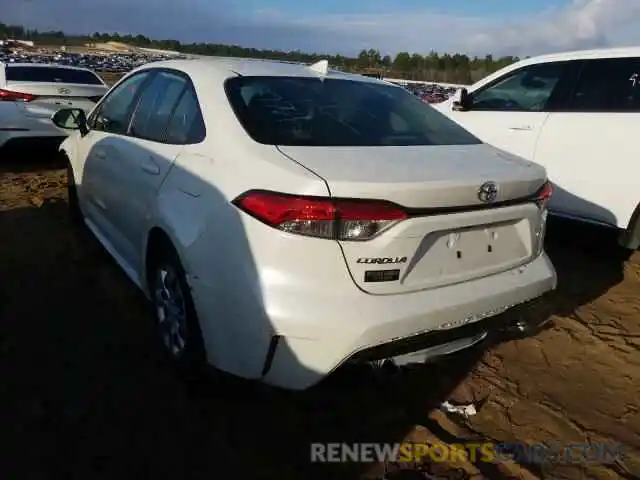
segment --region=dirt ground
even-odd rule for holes
[[[153,339],[152,323],[142,296],[89,234],[72,227],[67,218],[64,172],[56,164],[37,162],[49,155],[20,153],[0,158],[0,420],[5,441],[0,454],[3,477],[26,479],[80,479],[155,478],[210,479],[223,475],[233,478],[383,478],[384,466],[368,464],[308,464],[310,442],[422,441],[451,443],[493,441],[624,444],[626,451],[622,460],[609,465],[507,462],[428,463],[408,466],[387,465],[388,478],[599,478],[638,478],[640,467],[640,255],[625,259],[606,232],[555,222],[550,225],[547,248],[559,274],[559,290],[534,305],[505,313],[511,318],[552,319],[546,329],[527,339],[492,338],[476,349],[418,369],[392,375],[360,369],[345,370],[305,394],[293,395],[241,382],[221,382],[212,378],[181,382],[164,363]],[[478,402],[479,413],[467,420],[435,409],[444,400]]]

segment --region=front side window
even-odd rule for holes
[[[159,71],[144,88],[140,95],[138,104],[132,119],[130,134],[137,137],[155,141],[163,141],[166,129],[172,113],[188,82],[186,78],[181,75],[163,71]]]
[[[299,77],[258,77],[245,76],[226,80],[225,87],[228,99],[240,122],[251,137],[259,143],[274,145],[324,146],[399,146],[422,145],[465,145],[482,143],[477,138],[456,123],[401,88],[395,86],[361,81]]]
[[[609,59],[587,60],[585,62],[567,110],[574,111],[597,112],[640,112],[640,58],[613,58]]]
[[[560,63],[545,63],[524,68],[506,75],[488,87],[473,93],[471,97],[470,110],[495,111],[521,111],[530,112],[545,111],[552,96],[561,82],[565,69],[565,65]]]
[[[89,121],[90,128],[111,133],[122,134],[126,134],[130,118],[139,89],[148,76],[149,72],[141,72],[126,79],[107,95]]]

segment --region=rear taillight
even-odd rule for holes
[[[541,209],[546,208],[549,200],[552,195],[553,191],[553,187],[551,182],[546,182],[540,189],[536,195],[536,199],[535,200],[538,205]]]
[[[538,191],[535,197],[535,202],[540,210],[541,216],[540,222],[536,231],[537,244],[536,251],[536,255],[542,254],[544,247],[544,239],[546,232],[547,219],[548,215],[547,204],[553,192],[553,188],[551,182],[546,182]]]
[[[408,217],[407,213],[401,208],[389,202],[379,201],[348,200],[298,196],[262,191],[253,191],[241,195],[233,203],[245,212],[266,224],[285,232],[321,238],[351,241],[361,241],[370,239]]]
[[[25,93],[17,92],[6,90],[0,89],[0,101],[8,101],[25,102],[29,102],[37,98],[38,96]]]

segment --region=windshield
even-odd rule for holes
[[[247,77],[230,78],[225,84],[226,93],[238,118],[249,135],[259,143],[274,145],[305,146],[399,146],[422,145],[459,145],[478,144],[482,142],[444,115],[422,102],[401,87],[361,81],[299,77]]]
[[[15,66],[6,66],[6,81],[57,83],[85,84],[92,85],[103,85],[102,81],[92,71],[72,69],[61,67]]]

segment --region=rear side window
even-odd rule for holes
[[[206,134],[204,122],[195,91],[190,86],[183,94],[175,110],[167,128],[166,141],[173,144],[189,144],[198,143],[204,140]]]
[[[154,77],[143,89],[132,121],[130,133],[134,136],[155,141],[164,141],[166,131],[174,109],[188,84],[188,80],[184,76],[168,72],[160,71]]]
[[[60,67],[12,66],[8,65],[6,68],[6,81],[25,82],[58,83],[87,84],[92,85],[103,85],[103,83],[97,75],[92,72],[84,70],[78,70]]]
[[[569,104],[568,111],[595,112],[640,112],[640,58],[615,58],[585,61]]]
[[[360,81],[298,77],[258,77],[244,76],[226,80],[225,88],[230,104],[247,132],[258,143],[275,145],[326,146],[398,146],[421,145],[461,145],[482,143],[477,138],[456,123],[401,88],[384,84]]]

